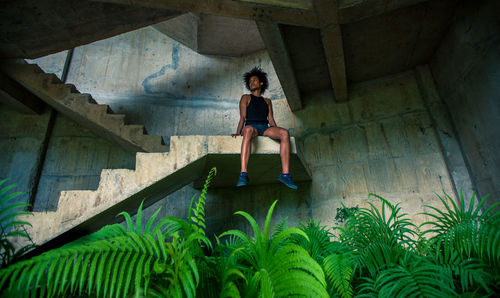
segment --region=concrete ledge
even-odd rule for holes
[[[60,194],[57,210],[53,212],[35,212],[33,217],[22,217],[34,226],[27,231],[35,243],[41,246],[40,250],[48,249],[75,239],[82,235],[93,232],[105,225],[117,222],[116,215],[123,210],[134,214],[143,199],[145,208],[193,181],[195,185],[203,185],[204,180],[210,169],[215,166],[219,171],[212,187],[234,187],[240,170],[240,150],[242,138],[233,138],[229,136],[201,136],[171,136],[170,151],[163,153],[146,153],[140,152],[136,154],[136,171],[124,169],[106,169],[102,171],[98,189],[94,191],[84,190],[64,191]],[[279,183],[277,177],[281,171],[280,160],[280,143],[265,137],[257,137],[252,142],[252,153],[249,166],[250,184]],[[312,180],[297,155],[297,150],[294,138],[291,138],[291,171],[295,181]]]

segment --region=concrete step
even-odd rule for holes
[[[234,139],[229,136],[182,136],[171,138],[171,151],[162,153],[136,153],[136,170],[122,169],[106,169],[102,170],[98,187],[95,191],[62,191],[56,212],[37,212],[29,220],[33,227],[28,229],[30,236],[36,244],[49,247],[60,241],[66,242],[83,233],[93,232],[104,225],[116,222],[116,215],[123,210],[135,214],[140,203],[144,200],[144,208],[152,204],[193,181],[197,185],[202,185],[209,169],[216,166],[219,171],[211,187],[233,187],[239,172],[240,159],[239,150],[242,138]],[[277,183],[277,176],[280,171],[279,143],[264,137],[258,137],[253,140],[253,145],[257,148],[251,156],[252,168],[252,183]],[[295,142],[292,137],[290,166],[296,182],[305,181],[312,179],[296,154]],[[131,127],[140,130],[140,126]]]
[[[73,84],[64,84],[53,74],[44,73],[36,64],[3,63],[0,67],[7,75],[22,85],[59,112],[67,116],[83,126],[88,128],[95,133],[117,144],[127,150],[135,153],[141,151],[152,152],[156,151],[163,152],[169,149],[164,144],[160,136],[147,136],[147,132],[143,126],[135,125],[126,125],[123,121],[125,117],[118,116],[112,117],[113,112],[109,106],[105,105],[97,105],[95,101],[90,94],[81,94]]]
[[[111,131],[115,134],[119,135],[122,128],[125,124],[125,115],[121,114],[109,114],[103,119],[102,120],[104,126],[105,126]]]

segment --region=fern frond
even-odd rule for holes
[[[241,231],[233,230],[225,232],[220,236],[232,235],[240,240],[242,244],[241,248],[235,254],[241,268],[240,272],[244,273],[247,281],[242,290],[245,296],[255,297],[258,292],[261,297],[281,296],[299,296],[328,297],[323,269],[309,255],[306,250],[298,245],[281,241],[293,234],[299,234],[307,238],[304,232],[296,228],[287,228],[269,239],[269,225],[276,200],[270,207],[265,220],[263,232],[261,233],[258,225],[253,217],[247,213],[240,211],[235,213],[244,216],[253,228],[255,238],[251,238]]]
[[[305,232],[308,238],[294,236],[292,239],[293,242],[301,246],[308,251],[308,252],[315,261],[321,264],[326,256],[334,252],[333,243],[329,240],[333,235],[329,232],[326,226],[321,226],[319,222],[315,222],[310,218],[305,225],[302,221],[298,224],[298,228]]]
[[[149,251],[146,246],[161,246],[165,244],[154,239],[138,235],[132,232],[127,232],[126,234],[107,239],[90,242],[81,242],[79,246],[69,245],[53,250],[28,260],[19,262],[0,271],[1,288],[5,282],[9,289],[18,288],[22,284],[20,290],[33,293],[39,288],[46,289],[48,296],[73,294],[85,292],[99,296],[106,296],[111,293],[122,293],[135,292],[144,285],[144,281],[142,273],[146,271],[144,266],[149,266],[148,258],[165,261],[159,253],[159,249]],[[109,276],[118,276],[119,284],[109,283]],[[123,280],[127,281],[126,285],[121,284]],[[131,279],[135,283],[128,284]],[[79,261],[78,266],[74,262]],[[116,268],[122,268],[119,272]],[[117,290],[117,286],[122,288]]]
[[[334,254],[330,255],[324,259],[323,264],[324,269],[327,279],[330,290],[330,295],[332,295],[336,292],[341,297],[352,297],[354,293],[353,288],[351,283],[352,281],[354,270],[353,271],[354,263],[354,258],[352,253],[348,253],[344,254]]]
[[[22,210],[31,205],[24,202],[16,202],[12,201],[25,193],[21,192],[14,192],[9,194],[9,192],[17,186],[16,184],[1,186],[9,180],[7,178],[0,181],[0,203],[0,268],[5,267],[17,261],[22,254],[34,248],[35,246],[25,229],[26,226],[32,226],[29,222],[17,219],[16,218],[27,215],[32,215],[31,211],[30,213]],[[15,237],[24,238],[29,240],[31,243],[20,248],[16,251],[10,240]]]
[[[375,281],[375,287],[378,291],[378,295],[384,297],[432,297],[453,296],[457,295],[452,288],[452,280],[446,275],[442,275],[440,267],[433,264],[420,257],[414,255],[413,258],[406,258],[411,260],[380,271]]]

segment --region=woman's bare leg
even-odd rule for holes
[[[251,139],[258,134],[256,129],[250,126],[245,126],[243,129],[243,140],[241,146],[241,172],[247,172],[247,169],[249,158],[251,151]]]
[[[280,139],[280,153],[282,168],[282,174],[289,174],[290,147],[290,139],[288,130],[280,127],[270,127],[265,131],[263,135],[269,137],[273,139]]]

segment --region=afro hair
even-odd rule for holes
[[[246,87],[250,92],[251,90],[249,84],[250,78],[254,76],[257,76],[260,82],[263,83],[261,87],[261,93],[263,94],[268,87],[268,84],[267,73],[263,72],[261,68],[259,67],[254,67],[253,69],[243,75],[243,79]]]

